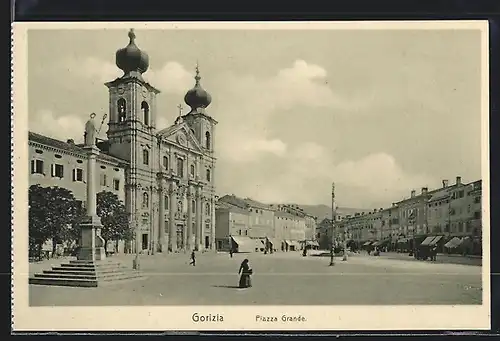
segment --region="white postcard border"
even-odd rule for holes
[[[13,331],[64,330],[68,331],[89,330],[249,330],[438,330],[490,329],[490,232],[489,147],[489,124],[488,21],[430,21],[392,22],[198,22],[144,23],[132,22],[29,23],[14,23],[12,28],[13,36],[13,52],[12,56],[13,70],[13,151],[12,165],[14,169],[12,179],[13,188],[12,253],[12,297]],[[483,209],[483,304],[475,306],[458,305],[454,306],[177,306],[153,307],[29,307],[28,280],[29,273],[28,254],[28,160],[26,156],[28,152],[27,66],[27,33],[29,29],[127,29],[131,27],[138,29],[284,29],[314,29],[318,30],[335,29],[345,30],[360,29],[378,30],[401,29],[407,30],[466,29],[476,29],[482,31],[482,70],[481,145]],[[269,316],[303,315],[308,321],[291,323],[258,323],[255,318],[257,314]],[[219,323],[195,323],[192,319],[193,313],[224,315],[224,321]]]

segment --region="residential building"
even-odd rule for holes
[[[216,225],[215,234],[217,250],[229,251],[232,247],[235,251],[242,250],[246,247],[247,253],[249,249],[253,252],[255,247],[255,242],[249,238],[250,224],[250,215],[248,211],[239,207],[228,204],[224,202],[218,201],[216,204]],[[237,241],[233,241],[234,238]]]

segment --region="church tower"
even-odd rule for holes
[[[196,67],[195,84],[193,88],[187,92],[184,98],[185,102],[191,109],[183,118],[194,135],[202,149],[203,153],[201,162],[200,177],[205,185],[202,192],[203,212],[202,232],[201,234],[202,240],[199,241],[200,248],[215,249],[215,206],[216,202],[215,185],[215,171],[216,167],[215,144],[215,128],[218,122],[207,113],[206,109],[210,104],[212,100],[211,95],[202,87],[200,82],[201,78],[198,64]]]
[[[105,84],[109,90],[109,119],[107,135],[110,154],[125,160],[129,161],[129,169],[126,179],[126,207],[132,217],[132,225],[139,224],[142,236],[137,236],[137,246],[143,249],[148,248],[151,241],[148,231],[152,228],[152,216],[151,212],[155,188],[155,177],[157,170],[156,150],[157,148],[155,140],[156,130],[156,96],[161,92],[145,81],[142,76],[149,68],[149,58],[147,54],[139,49],[135,43],[136,36],[132,28],[128,34],[129,44],[116,52],[116,66],[123,71],[123,76]]]

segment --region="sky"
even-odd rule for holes
[[[162,91],[157,100],[157,129],[162,129],[172,124],[178,114],[178,104],[188,107],[183,100],[186,91],[194,86],[194,66],[199,63],[202,85],[213,97],[207,113],[218,121],[214,144],[218,160],[215,175],[218,195],[231,194],[271,203],[327,204],[331,203],[331,183],[335,182],[337,205],[345,207],[368,208],[385,207],[409,195],[412,189],[440,187],[442,179],[453,181],[460,175],[465,183],[481,178],[480,109],[481,55],[479,30],[155,30],[136,30],[136,44],[149,55],[150,68],[143,76],[149,83]],[[123,74],[115,65],[115,51],[128,45],[128,29],[88,30],[36,30],[28,32],[28,92],[29,130],[63,140],[71,138],[80,143],[83,139],[84,125],[90,113],[95,112],[99,121],[109,110],[107,89],[103,84]],[[100,134],[105,138],[106,123]]]

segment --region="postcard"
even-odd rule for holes
[[[488,22],[484,21],[371,22],[146,22],[14,23],[12,27],[13,230],[13,331],[155,330],[162,331],[242,330],[297,331],[382,330],[484,330],[490,327],[490,282]]]

